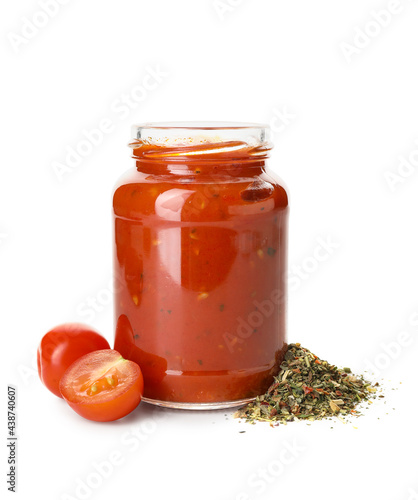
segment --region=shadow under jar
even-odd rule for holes
[[[268,127],[259,124],[185,122],[134,126],[131,145],[135,166],[119,180],[113,196],[115,245],[114,253],[116,336],[115,347],[123,356],[138,363],[144,375],[144,401],[173,408],[196,409],[216,409],[241,405],[266,391],[278,371],[286,345],[286,286],[288,195],[281,181],[265,166],[271,145],[268,139]]]

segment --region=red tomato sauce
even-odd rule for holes
[[[171,406],[177,403],[203,404],[232,403],[249,399],[265,392],[277,372],[284,353],[286,338],[286,281],[288,196],[280,181],[265,167],[268,146],[251,147],[239,141],[195,145],[157,145],[137,141],[132,145],[136,166],[119,181],[114,193],[115,279],[116,349],[126,358],[139,363],[144,376],[144,399]]]

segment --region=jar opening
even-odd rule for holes
[[[269,139],[270,131],[267,125],[252,123],[214,122],[167,122],[136,125],[132,127],[132,141],[129,145],[133,150],[133,157],[139,159],[167,159],[173,160],[214,159],[218,160],[227,159],[231,160],[236,159],[266,158],[272,146]]]

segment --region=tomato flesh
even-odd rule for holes
[[[141,400],[143,392],[143,377],[139,366],[134,362],[124,359],[118,351],[107,349],[89,353],[76,360],[66,371],[60,380],[60,390],[63,397],[71,408],[86,419],[97,421],[111,421],[120,419],[135,409]]]
[[[62,376],[68,367],[75,361],[82,356],[90,352],[103,349],[110,349],[110,346],[106,339],[93,329],[86,325],[78,323],[67,323],[54,328],[44,335],[38,348],[37,353],[37,358],[38,372],[41,380],[48,389],[58,397],[62,398],[59,388],[59,383]]]

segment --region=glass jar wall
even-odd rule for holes
[[[143,371],[145,383],[144,400],[156,404],[178,408],[202,409],[227,407],[242,404],[265,392],[279,368],[286,344],[286,280],[288,197],[282,183],[266,166],[270,146],[267,127],[255,124],[178,123],[134,126],[131,145],[135,166],[120,179],[113,197],[115,246],[114,253],[116,333],[115,347],[123,356],[137,362]]]

